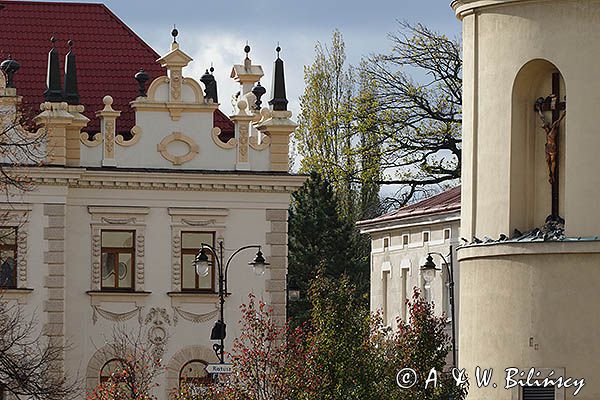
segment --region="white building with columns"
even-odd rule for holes
[[[53,343],[70,345],[64,356],[63,369],[85,378],[86,389],[94,388],[110,368],[111,357],[103,346],[115,326],[124,325],[133,331],[143,326],[150,342],[161,344],[166,372],[158,379],[160,399],[179,384],[184,368],[203,379],[203,365],[217,360],[209,335],[217,316],[217,285],[214,268],[206,278],[196,276],[192,262],[203,242],[213,244],[224,241],[225,256],[243,245],[259,244],[270,265],[264,276],[256,276],[247,264],[254,258],[256,250],[243,253],[231,263],[225,311],[227,327],[226,350],[230,350],[233,339],[239,334],[240,306],[251,292],[271,305],[279,321],[285,321],[285,288],[287,264],[287,212],[290,193],[302,184],[305,178],[288,173],[288,138],[296,127],[286,106],[283,64],[277,53],[274,97],[268,97],[271,107],[261,107],[254,90],[264,71],[246,56],[241,64],[232,67],[231,77],[241,84],[232,119],[235,127],[234,136],[223,140],[220,129],[214,125],[215,111],[219,106],[214,76],[207,72],[200,81],[184,74],[192,59],[178,45],[175,32],[171,50],[157,61],[166,71],[146,85],[141,75],[139,97],[132,93],[130,107],[135,111],[135,125],[126,136],[117,130],[122,109],[116,109],[110,92],[104,93],[103,108],[94,110],[100,126],[99,133],[82,132],[89,122],[78,99],[75,68],[67,69],[63,89],[57,48],[50,50],[46,97],[35,120],[39,130],[23,133],[32,138],[45,134],[45,157],[41,165],[29,165],[15,171],[29,178],[34,189],[2,199],[0,207],[7,217],[1,224],[6,234],[2,252],[3,300],[16,303],[37,316],[44,333]],[[0,74],[0,106],[5,113],[14,112],[19,104],[18,72],[6,70]]]

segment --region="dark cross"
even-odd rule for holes
[[[538,98],[534,107],[535,111],[538,112],[542,121],[542,127],[546,133],[546,142],[545,147],[546,159],[549,175],[549,182],[551,185],[551,190],[552,206],[551,217],[555,219],[559,218],[559,165],[558,161],[559,153],[559,126],[566,114],[566,101],[560,101],[560,74],[557,72],[552,74],[552,94],[545,98]],[[544,112],[552,111],[552,121],[548,122],[545,117]]]

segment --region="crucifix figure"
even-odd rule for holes
[[[559,185],[558,180],[559,174],[558,170],[559,154],[559,127],[566,114],[566,101],[560,102],[560,73],[552,73],[552,94],[545,98],[541,97],[536,100],[535,105],[535,110],[539,115],[542,122],[542,127],[546,134],[545,152],[549,178],[549,182],[551,186],[552,209],[550,217],[554,220],[559,219]],[[552,118],[551,122],[547,122],[544,112],[552,111]]]

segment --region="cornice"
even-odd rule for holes
[[[521,3],[530,2],[536,2],[549,1],[547,0],[453,0],[450,6],[454,10],[456,15],[458,19],[462,20],[462,18],[473,13],[474,12],[479,9],[490,7],[501,6],[519,2]]]
[[[97,170],[88,170],[84,168],[48,168],[28,168],[28,175],[35,185],[46,186],[66,186],[73,188],[140,190],[197,191],[237,192],[288,193],[294,191],[304,183],[306,176],[301,175],[281,174],[263,172],[254,174],[250,173],[240,174],[224,171],[224,173],[214,172],[193,173],[146,171],[121,171],[117,169]]]

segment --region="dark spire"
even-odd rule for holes
[[[218,103],[217,88],[217,83],[212,73],[214,72],[214,69],[211,65],[210,71],[207,69],[200,79],[200,81],[204,84],[205,88],[205,100],[212,99],[214,103]]]
[[[262,86],[261,86],[260,82],[256,82],[258,83],[252,88],[252,93],[255,95],[256,99],[255,105],[257,110],[260,110],[262,102],[261,97],[266,93],[266,89]]]
[[[5,60],[0,64],[0,68],[5,74],[7,78],[6,88],[14,88],[14,84],[13,79],[14,73],[19,70],[20,64],[16,60],[12,59],[12,57],[9,53],[8,59]]]
[[[64,92],[64,99],[68,104],[75,105],[79,104],[80,98],[78,92],[77,82],[76,61],[75,55],[73,51],[73,40],[68,40],[69,51],[66,56],[65,61],[65,69]]]
[[[277,59],[275,60],[274,67],[272,90],[272,100],[268,101],[274,111],[283,111],[287,110],[288,101],[286,97],[285,81],[284,70],[284,64],[279,55],[281,49],[278,45],[276,49],[277,55]]]
[[[178,35],[178,31],[176,27],[176,25],[174,25],[174,27],[171,33],[171,34],[173,38],[173,43],[177,43],[177,41],[176,39]]]
[[[49,53],[48,58],[48,62],[46,86],[47,88],[44,94],[45,100],[51,102],[59,102],[63,101],[61,86],[61,77],[58,51],[55,47],[56,40],[53,36],[50,40],[52,44],[52,48]]]
[[[148,74],[146,73],[144,69],[140,69],[135,75],[134,77],[137,82],[138,82],[139,86],[139,96],[143,97],[147,97],[147,93],[146,91],[145,84],[150,78]]]

